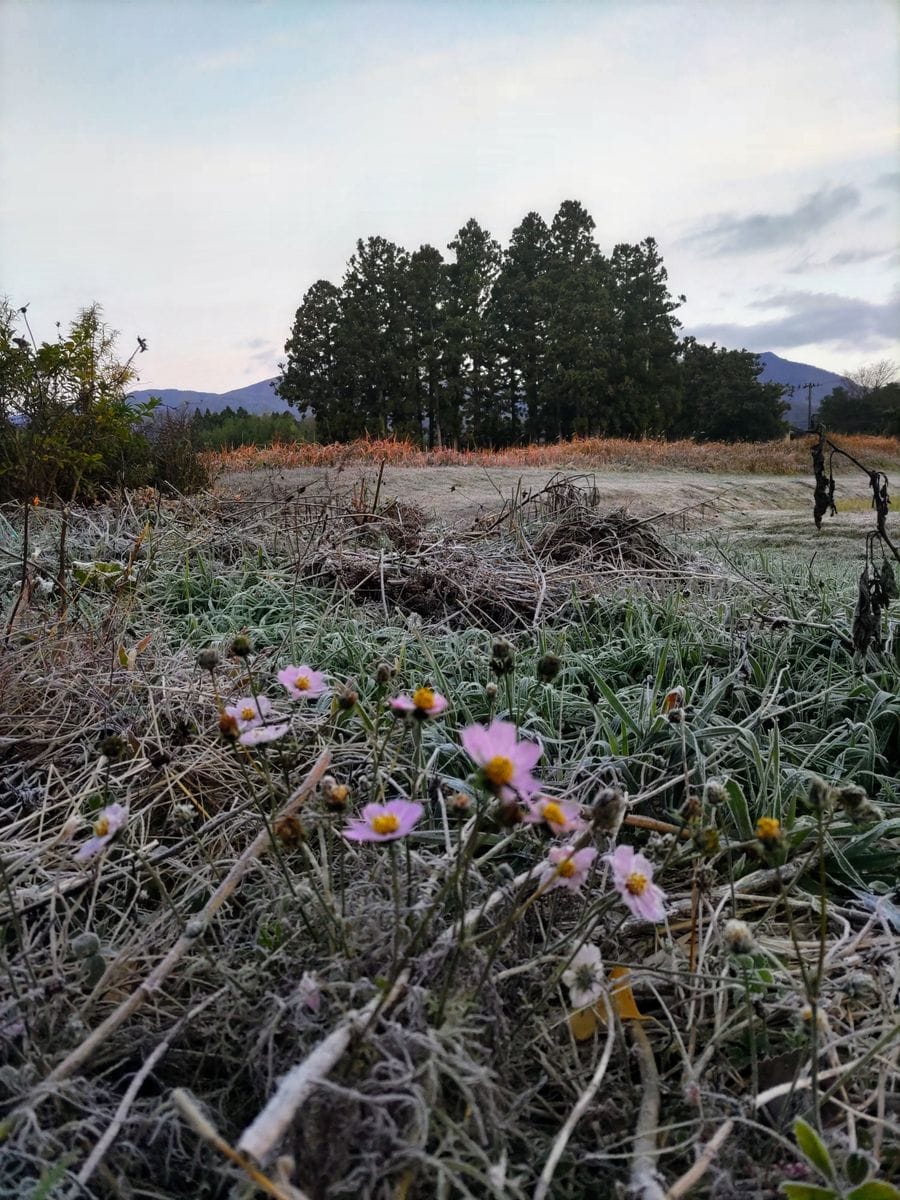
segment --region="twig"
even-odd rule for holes
[[[709,1168],[713,1159],[732,1132],[734,1125],[733,1121],[729,1119],[724,1122],[702,1150],[697,1160],[667,1191],[665,1200],[681,1200],[699,1181]]]
[[[194,1132],[221,1154],[243,1170],[257,1187],[276,1200],[311,1200],[308,1195],[294,1185],[277,1184],[259,1170],[224,1139],[195,1103],[189,1092],[180,1088],[174,1090],[171,1095],[172,1100],[179,1112]]]
[[[641,1021],[635,1020],[630,1022],[632,1040],[637,1050],[641,1079],[641,1101],[635,1134],[628,1192],[638,1200],[665,1200],[665,1194],[660,1184],[656,1166],[660,1101],[659,1078],[653,1051]]]
[[[577,1124],[591,1103],[605,1075],[614,1048],[616,1027],[608,995],[604,992],[603,1001],[606,1008],[607,1030],[606,1043],[599,1063],[588,1085],[579,1097],[555,1139],[543,1168],[535,1190],[533,1200],[543,1200],[548,1195],[550,1185],[558,1163]]]
[[[281,1080],[276,1091],[263,1109],[241,1135],[237,1149],[263,1164],[284,1134],[297,1111],[318,1084],[327,1076],[344,1054],[354,1036],[362,1033],[377,1010],[384,1011],[397,1001],[406,986],[407,974],[402,973],[387,996],[378,995],[363,1007],[346,1014],[336,1028],[305,1058],[293,1067]]]

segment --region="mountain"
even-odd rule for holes
[[[812,411],[816,412],[822,401],[834,388],[846,385],[847,380],[838,374],[806,364],[783,359],[770,351],[757,355],[764,369],[759,377],[760,382],[775,382],[795,388],[793,396],[786,394],[783,399],[791,406],[787,416],[792,424],[805,429],[808,421],[808,393],[804,385],[811,382],[816,385],[812,390]]]
[[[271,378],[224,393],[214,393],[173,389],[142,389],[131,394],[135,400],[142,401],[154,396],[160,397],[165,407],[176,408],[185,406],[193,410],[219,412],[230,406],[233,410],[242,407],[249,413],[293,412],[301,416],[276,394],[273,387],[277,378]],[[782,358],[770,351],[758,355],[763,367],[760,382],[775,382],[795,388],[794,395],[784,397],[791,407],[787,415],[792,424],[805,428],[807,423],[807,393],[803,385],[812,382],[817,385],[812,392],[813,412],[817,410],[823,398],[835,388],[847,382],[842,376],[820,368]]]
[[[275,377],[223,393],[213,393],[187,390],[150,388],[132,392],[131,397],[137,401],[144,401],[153,396],[160,398],[164,406],[171,408],[187,407],[192,410],[219,412],[230,406],[234,411],[241,406],[249,413],[257,415],[266,413],[295,411],[274,392]]]

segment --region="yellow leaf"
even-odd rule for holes
[[[583,1041],[591,1038],[598,1024],[596,1011],[591,1008],[575,1011],[569,1015],[569,1024],[573,1035],[577,1041]]]
[[[124,646],[120,646],[118,649],[118,661],[120,666],[127,669],[130,666],[129,655]]]
[[[614,1009],[621,1020],[645,1020],[649,1018],[640,1013],[635,1001],[632,990],[628,980],[630,973],[629,969],[624,967],[613,967],[608,974],[611,983],[610,996]],[[602,1003],[596,1006],[598,1014],[602,1020],[606,1020],[606,1008]]]

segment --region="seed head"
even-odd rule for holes
[[[384,686],[390,681],[394,674],[393,668],[385,662],[380,662],[375,670],[374,675],[375,682],[380,686]]]
[[[85,931],[73,938],[70,945],[73,956],[77,958],[88,958],[99,953],[100,949],[100,941],[96,934],[89,931]]]
[[[120,735],[112,734],[103,738],[99,744],[99,748],[101,755],[114,762],[124,757],[127,751],[127,744]]]
[[[299,817],[293,814],[280,817],[273,826],[276,837],[287,849],[293,849],[299,846],[305,838],[305,831]]]
[[[348,686],[338,690],[336,693],[336,700],[338,708],[343,711],[349,711],[353,709],[357,703],[359,699],[358,693]]]
[[[215,670],[220,661],[219,655],[217,651],[211,648],[206,648],[198,653],[196,661],[198,666],[202,669],[211,672]]]
[[[492,700],[496,699],[499,690],[495,682],[489,682],[485,688],[485,693],[488,700]]]
[[[834,797],[834,793],[830,786],[820,778],[814,776],[810,781],[807,796],[807,802],[810,809],[816,813],[824,813],[830,810]]]
[[[730,919],[725,924],[723,931],[723,939],[728,950],[735,954],[747,954],[751,952],[754,944],[753,936],[750,928],[744,921],[737,919]]]
[[[468,794],[464,792],[456,792],[450,799],[450,805],[453,810],[460,814],[464,814],[469,811],[472,805],[472,797]]]
[[[219,717],[218,725],[221,736],[227,741],[236,742],[239,735],[239,729],[237,720],[229,714],[223,711]]]
[[[704,789],[704,796],[706,800],[710,805],[717,806],[726,803],[728,798],[726,790],[722,782],[716,779],[708,780]]]

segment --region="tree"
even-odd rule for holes
[[[454,259],[446,268],[446,303],[444,311],[446,398],[454,440],[464,437],[474,445],[482,445],[496,439],[498,423],[496,414],[497,350],[489,323],[484,319],[500,262],[500,246],[473,217],[462,227],[448,247],[453,253]]]
[[[680,323],[674,314],[685,298],[673,299],[668,288],[666,270],[654,239],[649,237],[636,245],[620,244],[614,248],[610,263],[615,329],[611,339],[614,345],[609,372],[612,407],[605,429],[613,433],[641,436],[664,431],[676,417],[679,394],[678,352]]]
[[[846,390],[851,397],[861,398],[871,392],[883,388],[895,379],[900,369],[896,361],[889,359],[882,359],[862,366],[852,371],[844,373],[847,381]]]
[[[537,212],[530,212],[513,232],[492,291],[487,318],[492,327],[492,338],[498,353],[498,370],[505,380],[508,408],[505,417],[509,441],[518,441],[523,434],[527,441],[538,437],[540,432],[540,398],[545,374],[546,300],[542,285],[550,262],[549,229]]]
[[[874,387],[862,393],[851,387],[836,387],[822,402],[818,416],[819,423],[826,428],[837,432],[851,434],[871,434],[885,436],[900,436],[900,382],[888,382],[881,386]]]
[[[548,266],[542,282],[543,309],[545,314],[544,375],[540,425],[543,437],[561,439],[577,434],[601,433],[605,427],[613,314],[609,286],[608,264],[593,240],[594,220],[578,201],[564,201],[550,226]]]
[[[122,363],[116,352],[117,333],[104,324],[101,307],[96,303],[81,311],[56,341],[36,344],[27,327],[26,309],[13,310],[6,302],[0,304],[0,497],[30,496],[73,498],[82,495],[95,495],[101,487],[113,484],[130,485],[144,482],[152,474],[152,450],[142,428],[158,402],[129,403],[128,386],[136,379],[135,358],[147,345],[140,337],[132,355]],[[23,337],[18,325],[23,325],[30,336]]]
[[[317,436],[320,441],[344,440],[361,432],[360,416],[352,402],[352,390],[340,348],[343,319],[341,291],[327,280],[318,280],[305,294],[296,314],[291,334],[285,345],[286,359],[280,366],[282,373],[276,384],[276,393],[301,412],[309,408],[315,416]]]
[[[702,441],[765,441],[783,436],[787,427],[783,417],[787,407],[781,398],[782,388],[776,383],[761,384],[758,379],[763,368],[757,356],[745,350],[728,350],[702,344],[690,336],[683,341],[680,361],[681,415],[668,432],[677,436],[694,437]]]
[[[435,247],[423,245],[410,256],[406,279],[406,292],[409,315],[410,347],[415,395],[414,407],[419,431],[426,430],[428,448],[442,445],[447,418],[443,379],[443,362],[445,351],[444,311],[446,291],[446,275],[443,257]]]

